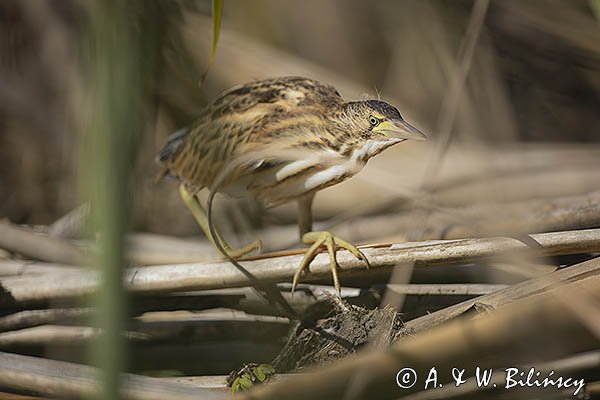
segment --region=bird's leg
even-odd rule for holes
[[[315,194],[310,194],[298,200],[299,225],[301,240],[307,244],[311,244],[294,276],[292,284],[292,294],[299,283],[300,276],[320,251],[321,247],[325,247],[328,251],[330,262],[330,266],[335,287],[338,293],[341,294],[341,289],[337,272],[338,263],[336,257],[336,251],[342,248],[348,250],[358,259],[365,261],[367,268],[370,267],[368,260],[358,248],[350,243],[334,235],[328,231],[312,231],[312,202]]]
[[[179,188],[181,198],[191,212],[199,226],[216,249],[215,239],[218,240],[224,250],[233,258],[239,258],[254,251],[260,251],[261,245],[260,239],[246,245],[238,249],[232,249],[225,241],[217,231],[216,238],[213,238],[210,232],[206,213],[202,206],[196,197],[190,193],[184,184],[181,184]]]

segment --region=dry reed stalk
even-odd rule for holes
[[[39,358],[6,353],[0,353],[0,384],[4,387],[33,392],[52,397],[84,398],[90,398],[99,394],[99,385],[97,380],[98,370],[88,366]],[[120,398],[134,400],[173,400],[224,399],[224,395],[205,389],[199,388],[184,384],[164,381],[160,379],[131,374],[121,374],[122,386],[120,392]]]
[[[340,277],[356,274],[370,274],[379,271],[390,271],[394,266],[415,265],[419,267],[464,263],[506,255],[514,256],[520,252],[542,256],[550,256],[600,251],[600,229],[532,234],[531,238],[539,244],[540,248],[534,250],[519,240],[507,237],[406,243],[378,248],[363,248],[365,255],[369,258],[372,268],[367,271],[362,263],[345,252],[340,252],[338,259],[341,269]],[[167,265],[131,268],[125,273],[125,284],[127,289],[135,293],[149,293],[228,288],[248,286],[248,280],[230,263],[221,261],[212,263]],[[7,307],[25,303],[77,297],[94,292],[98,284],[98,274],[90,271],[75,272],[77,273],[36,276],[10,277],[0,280],[4,291],[0,295],[0,305]],[[301,255],[284,256],[243,261],[244,266],[258,279],[271,282],[290,282],[301,260]],[[321,279],[330,275],[329,262],[327,254],[320,254],[315,258],[303,280]]]
[[[47,261],[72,265],[80,265],[84,258],[84,250],[69,242],[61,239],[38,234],[32,230],[21,227],[5,222],[0,222],[0,248],[25,255],[33,258]]]
[[[514,301],[524,299],[533,295],[546,291],[560,283],[580,281],[590,276],[600,276],[600,259],[596,258],[591,260],[568,267],[562,269],[547,275],[525,281],[495,292],[459,303],[406,322],[405,327],[407,331],[414,332],[419,332],[428,330],[442,323],[455,318],[474,308],[477,303],[494,309],[502,307]]]

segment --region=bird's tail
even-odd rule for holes
[[[169,169],[168,167],[163,165],[161,168],[161,169],[156,175],[154,180],[156,184],[157,183],[159,182],[169,173]]]
[[[158,182],[170,172],[168,165],[168,161],[177,153],[189,132],[187,128],[182,128],[169,135],[167,141],[163,147],[157,155],[156,160],[162,167],[160,171],[155,178],[155,182]]]

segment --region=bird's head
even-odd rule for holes
[[[345,116],[353,126],[355,133],[359,134],[365,139],[379,140],[400,139],[405,140],[410,139],[420,141],[426,140],[426,136],[420,131],[405,121],[399,112],[398,109],[386,102],[378,100],[367,100],[365,101],[349,102],[345,104]]]
[[[407,140],[413,140],[422,141],[426,140],[425,134],[405,121],[399,113],[398,109],[386,102],[378,100],[367,100],[363,101],[349,102],[343,104],[343,112],[339,114],[339,122],[346,133],[351,135],[355,142],[356,150],[362,153],[359,157],[368,159],[391,145]]]

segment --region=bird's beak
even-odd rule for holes
[[[382,133],[388,137],[392,138],[408,140],[424,141],[428,139],[425,134],[405,121],[403,120],[399,120],[389,121],[390,120],[382,122],[379,126],[374,129]]]

